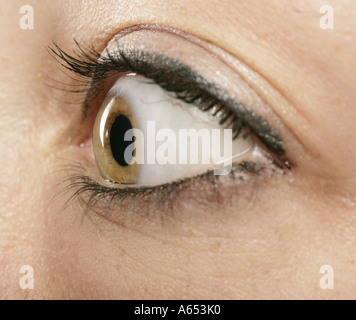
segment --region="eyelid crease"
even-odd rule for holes
[[[153,80],[159,85],[166,90],[175,93],[176,97],[189,103],[194,103],[199,97],[198,90],[202,92],[208,102],[215,99],[236,115],[243,125],[246,125],[260,140],[269,150],[280,156],[284,155],[285,151],[283,147],[283,142],[278,132],[274,128],[270,126],[266,120],[254,112],[249,110],[245,105],[231,97],[221,88],[217,85],[208,81],[193,70],[179,61],[165,56],[151,53],[133,50],[129,51],[118,51],[111,53],[106,49],[106,56],[101,55],[93,49],[85,49],[75,40],[78,50],[74,52],[75,56],[72,56],[63,51],[55,42],[54,44],[55,48],[49,48],[51,55],[64,67],[80,76],[89,80],[88,84],[89,86],[85,100],[83,114],[87,114],[92,99],[101,91],[104,80],[115,74],[130,72],[135,72]],[[177,92],[177,85],[182,85],[181,91]]]

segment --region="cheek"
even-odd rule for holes
[[[107,289],[107,284],[113,269],[110,265],[112,260],[106,258],[111,255],[107,251],[106,243],[101,235],[95,227],[85,215],[82,206],[77,203],[72,202],[69,206],[65,208],[69,195],[66,194],[59,197],[49,205],[43,223],[43,240],[45,244],[45,251],[44,256],[45,262],[49,271],[48,275],[53,297],[66,299],[87,298],[102,298],[109,297],[112,292],[112,288]],[[50,200],[58,196],[58,189],[55,182],[52,185],[53,189],[43,196]],[[60,177],[61,180],[66,177]]]
[[[231,198],[231,204],[224,209],[224,205],[213,202],[203,207],[191,206],[188,201],[182,201],[173,215],[164,216],[165,212],[153,217],[134,215],[129,211],[123,212],[117,210],[114,214],[122,216],[116,223],[105,220],[105,214],[98,215],[93,212],[85,212],[80,201],[73,201],[68,207],[64,208],[71,193],[59,194],[67,185],[61,181],[67,178],[65,170],[52,171],[47,177],[46,186],[43,190],[42,199],[47,199],[40,232],[42,243],[45,269],[49,270],[43,278],[50,282],[53,296],[67,298],[70,291],[70,298],[145,298],[216,297],[215,293],[223,292],[232,296],[236,295],[236,285],[241,281],[240,276],[244,277],[248,265],[245,261],[251,261],[250,253],[246,248],[246,239],[254,239],[261,235],[258,228],[250,231],[260,213],[261,205],[248,192],[240,191],[239,197]],[[267,256],[264,246],[256,255]],[[53,168],[62,168],[61,164],[49,166]],[[254,202],[253,207],[248,201]]]
[[[339,273],[340,280],[346,278],[341,270],[348,262],[340,249],[347,240],[347,234],[335,232],[335,211],[330,219],[325,219],[330,215],[331,205],[315,207],[315,203],[322,203],[320,198],[313,201],[298,190],[297,186],[282,178],[257,182],[253,187],[239,186],[219,203],[218,199],[211,199],[204,205],[197,206],[186,200],[180,202],[173,213],[164,216],[160,215],[144,216],[130,212],[129,208],[124,211],[118,210],[113,213],[121,217],[114,222],[107,220],[104,211],[99,215],[94,212],[84,213],[82,204],[77,200],[63,211],[65,202],[71,194],[62,195],[49,205],[41,223],[41,235],[46,276],[51,286],[53,297],[73,298],[164,299],[180,299],[263,298],[318,297],[322,295],[329,298],[331,293],[321,292],[318,286],[321,277],[319,270],[322,265],[332,264]],[[56,184],[67,177],[63,171],[49,177],[47,186],[41,198],[48,200],[59,193]],[[276,199],[276,194],[283,195]]]

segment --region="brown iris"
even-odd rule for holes
[[[128,103],[122,98],[110,95],[105,100],[100,108],[95,121],[93,132],[93,147],[96,161],[101,175],[107,180],[118,183],[127,184],[133,184],[137,183],[139,171],[139,165],[136,163],[131,163],[136,151],[127,148],[135,144],[134,138],[125,140],[125,135],[129,129],[137,128],[137,126],[135,118]]]

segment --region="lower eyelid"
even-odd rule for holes
[[[140,216],[161,221],[173,214],[177,214],[184,207],[191,206],[203,212],[216,205],[217,209],[235,198],[240,204],[255,200],[250,196],[258,194],[261,183],[269,183],[271,179],[283,176],[286,172],[268,162],[262,163],[246,162],[234,165],[233,172],[226,176],[215,176],[213,172],[209,172],[196,177],[190,178],[164,185],[153,187],[128,187],[119,186],[115,187],[110,183],[100,180],[99,176],[89,172],[81,163],[69,166],[68,177],[64,185],[66,201],[66,206],[74,202],[80,203],[84,214],[93,213],[115,223],[120,223],[129,216],[135,219]],[[93,180],[93,176],[97,176],[98,182]]]

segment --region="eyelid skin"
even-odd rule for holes
[[[101,91],[105,91],[101,82],[113,75],[128,72],[136,72],[150,78],[148,74],[164,70],[172,75],[178,74],[189,83],[201,89],[209,92],[215,99],[220,100],[244,122],[260,139],[271,150],[276,154],[282,156],[285,152],[281,136],[269,123],[281,125],[281,122],[270,107],[245,80],[247,68],[237,59],[213,44],[187,33],[172,28],[153,25],[141,25],[123,30],[110,41],[101,55],[94,50],[85,50],[77,43],[80,51],[76,53],[78,57],[72,57],[63,51],[55,44],[57,50],[49,48],[53,56],[66,68],[89,80],[90,85],[83,113],[86,115],[90,112],[89,108],[92,98],[99,95]],[[244,72],[244,79],[239,75]]]
[[[154,75],[157,69],[169,72],[173,76],[178,76],[188,83],[194,84],[197,88],[206,91],[236,115],[269,149],[278,155],[283,155],[285,152],[280,134],[264,119],[255,112],[251,111],[247,106],[252,106],[256,108],[269,108],[256,93],[225,61],[228,55],[219,48],[192,35],[170,28],[158,26],[142,26],[124,29],[109,42],[101,58],[120,61],[123,59],[133,71],[147,70],[145,76],[150,78],[150,74]],[[163,86],[167,91],[174,91],[174,81],[172,86]]]

